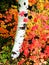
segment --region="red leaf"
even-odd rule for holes
[[[22,60],[19,61],[21,62],[18,62],[18,65],[22,65],[25,61],[23,58]]]
[[[23,22],[24,20],[24,22],[28,22],[28,18],[24,18]]]
[[[18,14],[22,16],[26,13],[24,11],[23,11]]]
[[[24,55],[27,57],[29,53],[29,52],[28,48],[24,50]]]
[[[38,25],[34,25],[36,26],[33,26],[31,30],[37,30],[38,29]]]
[[[49,58],[49,46],[46,46],[46,48],[44,52],[48,55]]]
[[[37,18],[34,18],[34,22],[37,22]]]

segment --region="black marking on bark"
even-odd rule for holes
[[[19,36],[22,37],[24,36]]]
[[[18,27],[23,30],[26,28],[26,24],[23,24],[23,27]]]
[[[24,27],[20,27],[20,29],[24,30],[26,28]]]
[[[24,2],[24,5],[26,5],[26,2]]]
[[[12,54],[18,54],[16,52],[12,52]]]
[[[25,13],[24,16],[27,17],[28,13]]]
[[[18,4],[19,7],[22,7],[20,6],[22,5]]]
[[[15,51],[18,52],[20,51]]]
[[[21,44],[20,42],[19,44]]]
[[[23,24],[24,27],[26,27],[26,24]]]

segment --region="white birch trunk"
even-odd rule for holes
[[[11,56],[13,60],[14,59],[16,58],[20,55],[20,51],[19,50],[21,49],[21,45],[22,45],[25,33],[26,27],[25,25],[28,23],[23,21],[24,19],[24,18],[28,18],[28,14],[26,17],[23,15],[24,16],[19,15],[23,10],[25,13],[25,14],[28,13],[28,9],[27,11],[28,5],[28,0],[19,0],[18,2],[20,7],[19,8],[18,20],[18,25],[15,38],[14,45],[13,47]]]

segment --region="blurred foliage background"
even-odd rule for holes
[[[17,1],[15,0],[0,0],[0,9],[1,13],[3,11],[5,11],[11,7],[11,5],[13,5],[17,6],[19,4],[15,2]]]
[[[14,40],[16,32],[18,20],[17,16],[18,18],[18,10],[17,12],[18,8],[18,4],[17,0],[0,0],[0,65],[13,65],[17,63],[18,62],[13,61],[12,63],[11,57],[11,53],[14,42]],[[10,19],[9,20],[9,18],[10,18]],[[14,62],[15,62],[15,63],[14,64]]]
[[[22,54],[20,54],[20,56],[17,59],[13,60],[11,59],[11,51],[12,51],[12,48],[14,43],[15,35],[16,34],[16,30],[17,30],[17,24],[18,24],[18,0],[0,0],[0,65],[17,65],[17,62],[19,62],[21,59],[26,58],[23,56],[23,53]],[[31,0],[32,1],[31,3],[33,4],[32,11],[35,11],[37,13],[38,11],[39,13],[43,11],[44,8],[43,8],[43,3],[41,2],[48,1],[48,0],[33,0],[33,1]],[[27,58],[26,62],[23,65],[28,65],[28,62],[31,62],[32,63],[33,61],[31,61]],[[49,65],[49,57],[47,61],[48,62],[47,65]],[[49,10],[46,10],[46,12],[49,12]],[[36,1],[38,1],[38,3],[36,4]],[[46,4],[47,7],[47,4]],[[40,4],[41,3],[41,5]],[[42,5],[42,6],[41,5]],[[40,6],[41,6],[41,7]],[[29,61],[28,60],[29,60]],[[27,64],[26,63],[27,63]]]

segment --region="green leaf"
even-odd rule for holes
[[[5,64],[7,60],[8,59],[4,59],[1,61]]]
[[[49,64],[49,57],[47,61]]]
[[[48,65],[49,65],[49,63],[45,64]]]
[[[49,20],[47,22],[49,25]]]
[[[18,2],[17,4],[16,0],[1,0],[0,3],[0,10],[1,12],[6,11],[9,7],[10,9],[11,5],[13,5],[18,6]]]

